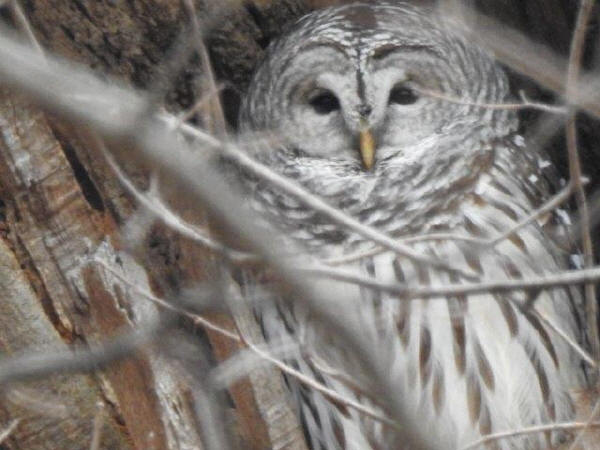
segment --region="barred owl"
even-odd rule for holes
[[[279,143],[254,155],[260,162],[347,214],[411,247],[414,255],[445,261],[454,269],[439,267],[377,246],[355,230],[348,229],[263,180],[243,176],[250,206],[286,236],[273,245],[300,245],[318,262],[345,261],[346,270],[384,282],[423,286],[524,278],[551,273],[566,268],[567,256],[552,239],[541,220],[536,220],[494,245],[482,245],[512,228],[549,197],[548,164],[544,152],[527,148],[518,132],[515,112],[486,106],[506,102],[509,97],[507,78],[491,57],[431,12],[399,1],[345,5],[321,10],[305,16],[269,47],[254,76],[240,111],[240,128],[245,132],[273,132]],[[387,369],[404,404],[443,449],[459,448],[491,433],[574,419],[573,392],[587,383],[580,359],[539,316],[547,317],[575,341],[582,341],[578,292],[567,288],[538,292],[483,293],[412,299],[350,284],[342,289],[360,319],[365,338],[386,355]],[[347,349],[299,308],[276,300],[256,307],[267,340],[294,339],[299,349],[288,357],[290,364],[348,398],[379,407],[360,387],[363,375]],[[354,449],[389,448],[387,427],[288,379],[312,449]],[[553,431],[497,440],[494,449],[553,449],[572,438],[567,432]]]

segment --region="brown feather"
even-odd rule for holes
[[[467,403],[469,414],[471,421],[475,426],[479,418],[481,410],[481,404],[482,400],[481,395],[481,390],[478,377],[472,374],[467,377]]]
[[[434,372],[432,390],[432,397],[434,408],[436,414],[440,414],[442,407],[444,403],[445,395],[445,388],[444,373],[442,368],[437,368]]]
[[[497,301],[508,327],[510,333],[513,338],[518,334],[519,328],[518,323],[518,319],[515,311],[509,300],[500,297]]]
[[[419,369],[421,381],[421,385],[425,386],[431,374],[431,344],[432,346],[431,338],[431,334],[429,330],[426,325],[422,325],[421,330],[419,348]]]
[[[541,323],[538,318],[530,313],[524,312],[525,316],[530,323],[539,334],[543,345],[546,349],[551,357],[556,367],[556,368],[560,368],[560,364],[554,346],[550,337],[546,330]]]
[[[475,340],[473,344],[475,355],[480,376],[487,388],[492,392],[495,388],[495,379],[493,371],[489,362],[478,340]]]

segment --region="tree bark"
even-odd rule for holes
[[[133,291],[118,275],[141,288],[164,297],[175,296],[216,275],[216,265],[206,251],[158,224],[136,230],[137,208],[109,168],[92,135],[57,118],[44,115],[34,104],[5,89],[0,98],[0,162],[2,211],[1,282],[5,288],[0,343],[5,354],[99,343],[128,329],[141,326],[161,311]],[[4,424],[15,418],[21,421],[4,444],[11,449],[89,448],[99,404],[103,406],[100,448],[178,449],[203,448],[202,434],[193,411],[192,393],[184,375],[168,366],[173,362],[147,347],[130,358],[89,375],[57,375],[47,380],[36,380],[8,391],[0,409]],[[162,78],[173,84],[164,101],[173,112],[193,104],[202,70],[196,61],[185,65],[176,79],[159,72],[189,19],[180,1],[97,2],[32,0],[21,3],[44,51],[56,53],[144,89]],[[233,402],[228,421],[240,449],[305,448],[298,422],[292,413],[279,374],[272,369],[258,369],[246,379],[235,384],[229,392]],[[261,4],[217,18],[219,29],[212,33],[215,53],[233,62],[226,69],[241,75],[233,82],[243,84],[263,49],[259,44],[286,16],[307,11],[291,0],[288,9]],[[199,342],[218,361],[228,358],[243,347],[240,343],[226,339],[217,333],[199,330]],[[206,222],[166,187],[160,187],[168,203],[185,218],[201,225]],[[140,188],[147,188],[149,177],[146,169],[129,162],[124,169]],[[220,1],[197,4],[200,18],[209,27]],[[236,332],[236,325],[223,313],[213,313],[210,320]],[[254,323],[245,319],[246,332],[258,338]],[[37,398],[36,402],[23,401],[24,391]],[[264,32],[254,21],[264,17]],[[189,331],[194,325],[182,324]]]

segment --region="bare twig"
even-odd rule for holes
[[[393,238],[349,216],[340,210],[331,206],[320,198],[312,194],[302,187],[258,162],[236,146],[224,143],[210,135],[188,124],[183,124],[181,130],[197,138],[211,147],[218,148],[236,163],[253,174],[273,184],[283,191],[299,200],[312,209],[319,212],[333,221],[379,244],[384,247],[397,253],[415,262],[435,267],[441,270],[459,274],[467,279],[478,279],[476,274],[459,269],[444,261],[434,258],[427,257],[398,242]]]
[[[99,402],[97,406],[97,411],[94,417],[92,429],[92,438],[90,443],[89,450],[99,450],[101,442],[102,430],[104,423],[105,418],[104,417],[104,407],[103,403]]]
[[[489,103],[475,102],[465,99],[455,97],[439,92],[422,88],[411,83],[411,88],[424,95],[451,103],[488,109],[507,110],[512,110],[533,109],[555,114],[567,114],[568,110],[567,107],[551,105],[543,103],[533,102],[528,99],[523,91],[518,92],[522,101],[521,103]]]
[[[398,241],[406,244],[410,243],[428,241],[462,241],[473,244],[483,251],[487,248],[493,248],[506,239],[541,216],[552,211],[565,202],[573,194],[573,183],[568,183],[564,188],[539,207],[524,218],[511,228],[495,237],[488,239],[476,238],[449,233],[435,233],[404,237],[398,238]],[[325,264],[334,266],[346,264],[382,253],[385,249],[380,246],[325,261]]]
[[[101,261],[96,261],[114,276],[120,279],[135,289],[143,296],[150,299],[161,306],[188,316],[197,324],[221,334],[231,339],[238,341],[242,341],[240,335],[231,332],[215,324],[199,315],[188,313],[142,289],[130,283],[123,277]],[[584,350],[541,312],[533,310],[543,322],[555,332],[589,364],[593,367],[598,367],[594,361],[585,350]],[[262,357],[266,359],[275,365],[281,370],[286,373],[293,376],[297,375],[296,371],[278,360],[261,351],[251,343],[244,340],[244,343]],[[355,407],[350,400],[346,401],[340,398],[335,397],[335,392],[330,390],[305,376],[305,378],[300,378],[300,381],[321,392],[335,401],[343,402],[351,407]],[[355,281],[373,288],[372,283],[361,283],[365,280],[361,278]],[[556,202],[566,191],[564,191],[556,196],[554,201]],[[368,415],[373,416],[370,410],[361,411]],[[368,280],[371,282],[376,280]]]
[[[193,411],[202,441],[202,449],[211,450],[228,450],[232,449],[230,434],[226,432],[227,421],[226,416],[226,402],[223,394],[210,375],[210,363],[198,340],[180,333],[165,335],[158,349],[163,356],[170,359],[177,383],[182,383],[188,387],[188,396],[192,401]]]
[[[217,413],[222,411],[215,407],[223,403],[216,396],[216,392],[212,389],[204,387],[203,383],[197,382],[191,389],[194,402],[194,408],[195,414],[200,425],[203,445],[206,450],[230,450],[232,447],[230,441],[230,436],[225,432],[223,415]]]
[[[542,205],[520,221],[510,229],[489,241],[488,245],[491,247],[495,247],[500,243],[508,238],[522,228],[543,215],[552,211],[567,200],[573,192],[574,186],[572,182],[569,182],[561,191],[552,197]]]
[[[566,133],[569,167],[570,181],[573,185],[581,223],[581,236],[584,258],[584,266],[588,268],[594,266],[593,246],[591,236],[589,220],[589,212],[584,187],[582,181],[582,171],[578,152],[576,122],[576,111],[571,109],[567,118]],[[571,46],[567,75],[566,88],[567,99],[574,98],[578,90],[578,83],[581,66],[586,29],[594,4],[594,0],[582,0],[577,18]],[[585,288],[587,327],[593,356],[597,362],[600,357],[600,339],[597,320],[598,311],[595,286],[591,283],[586,283]]]
[[[397,241],[404,244],[408,244],[417,242],[434,241],[461,241],[473,244],[482,248],[489,244],[489,240],[450,233],[432,233],[428,234],[416,235],[399,237]],[[379,246],[375,246],[375,247],[368,249],[355,252],[344,256],[333,258],[323,261],[325,264],[335,266],[351,263],[364,258],[371,257],[386,251],[386,248]]]
[[[462,448],[461,450],[468,450],[477,448],[491,442],[514,437],[545,432],[563,430],[578,430],[586,428],[587,426],[596,427],[600,427],[600,423],[591,423],[568,422],[564,423],[558,423],[534,426],[516,430],[490,434]]]
[[[592,367],[596,369],[598,368],[598,365],[588,353],[559,327],[544,313],[538,310],[532,309],[533,313],[544,323],[562,339],[587,363]]]
[[[333,402],[355,410],[362,415],[369,417],[386,425],[393,428],[397,428],[398,424],[384,414],[357,401],[348,397],[342,395],[303,373],[289,366],[254,344],[242,338],[243,343],[248,346],[248,350],[253,356],[276,367],[283,373],[295,379],[302,384],[311,389],[322,394],[326,398]],[[237,378],[245,376],[245,372],[240,372],[236,365],[231,370],[233,376]],[[240,354],[236,357],[241,358],[245,354]],[[227,378],[227,381],[236,381],[233,379]],[[243,365],[248,361],[242,360]],[[234,361],[228,361],[228,363],[234,363]],[[372,400],[376,402],[377,398]]]
[[[155,217],[174,230],[213,251],[221,255],[229,261],[236,264],[251,264],[259,262],[259,258],[253,255],[235,250],[213,240],[203,232],[193,225],[187,222],[177,215],[160,200],[158,192],[152,192],[148,195],[140,192],[123,172],[105,146],[101,139],[97,139],[99,147],[102,151],[107,162],[112,169],[119,180],[128,192],[133,195],[136,200],[154,214]]]
[[[356,232],[388,249],[393,251],[413,261],[435,267],[441,270],[459,274],[468,279],[478,279],[475,274],[456,268],[444,261],[424,256],[374,228],[364,224],[346,214],[340,210],[329,205],[323,200],[307,191],[303,188],[251,158],[247,153],[240,150],[237,146],[225,143],[192,125],[184,123],[180,125],[181,130],[185,133],[200,140],[213,148],[219,148],[243,168],[272,183],[289,194],[297,198],[311,208],[327,216],[332,220]],[[167,124],[173,123],[172,116],[162,115],[161,119]]]
[[[454,284],[447,284],[436,286],[414,285],[382,282],[376,278],[362,275],[350,271],[324,266],[301,267],[297,270],[304,274],[321,278],[328,278],[350,283],[394,294],[400,298],[409,299],[417,299],[463,295],[473,295],[485,293],[500,293],[521,290],[533,290],[562,288],[566,285],[576,285],[600,281],[600,266],[587,269],[557,272],[550,275],[540,276],[519,280],[487,280],[480,283]]]
[[[253,352],[258,356],[278,368],[283,372],[295,378],[301,383],[321,393],[326,397],[335,402],[338,402],[356,410],[361,413],[394,427],[397,425],[390,419],[381,413],[374,410],[351,399],[345,397],[313,379],[294,369],[247,340],[239,333],[234,333],[214,323],[201,315],[190,312],[169,303],[137,285],[132,283],[124,277],[100,260],[95,260],[96,263],[100,265],[106,270],[143,296],[159,306],[186,316],[194,321],[194,323],[216,332],[230,339],[244,344]]]
[[[483,251],[487,248],[493,248],[516,232],[541,216],[552,211],[567,200],[571,195],[573,191],[573,184],[569,183],[559,192],[508,230],[493,238],[487,239],[476,238],[449,233],[436,233],[402,237],[398,238],[398,241],[406,244],[410,243],[428,241],[462,241],[473,244]],[[324,261],[326,264],[334,266],[346,264],[382,253],[385,249],[380,246]]]
[[[5,388],[6,399],[12,404],[18,405],[21,408],[34,412],[35,414],[63,421],[69,416],[69,410],[58,395],[50,394],[46,392],[42,393],[39,389],[33,389],[22,386],[13,385]]]
[[[533,42],[521,33],[490,17],[477,13],[474,9],[466,6],[462,8],[463,16],[445,17],[456,26],[461,27],[461,33],[468,32],[481,45],[491,50],[496,58],[514,70],[527,76],[536,81],[542,86],[560,94],[564,93],[565,85],[565,74],[569,63],[557,55],[547,47]],[[600,102],[597,94],[599,86],[597,73],[588,73],[576,80],[574,84],[577,88],[566,100],[569,104],[577,106],[595,116],[600,118]]]
[[[406,244],[411,243],[429,241],[460,241],[471,244],[483,246],[488,242],[484,239],[469,236],[451,233],[439,233],[433,233],[418,235],[411,235],[402,237],[398,240]]]
[[[200,59],[208,89],[204,89],[211,93],[209,97],[208,110],[204,118],[207,123],[207,128],[220,135],[224,135],[226,130],[226,126],[224,114],[221,103],[217,95],[211,94],[219,92],[208,53],[202,37],[202,32],[194,3],[190,0],[184,0],[183,4],[189,14],[192,27],[192,38],[195,43]]]
[[[64,373],[91,372],[101,369],[111,362],[127,357],[146,344],[160,336],[160,332],[170,321],[163,320],[152,324],[148,324],[139,330],[122,334],[102,344],[95,344],[85,348],[81,348],[65,350],[59,349],[50,349],[37,353],[29,353],[18,356],[7,357],[0,360],[0,386],[13,382],[40,378],[57,372]]]
[[[597,400],[593,408],[587,421],[584,423],[576,437],[571,444],[567,450],[576,450],[580,449],[579,444],[585,435],[585,431],[589,428],[598,425],[594,422],[600,413],[600,400]]]
[[[161,307],[176,313],[184,315],[192,320],[196,323],[201,325],[211,330],[219,333],[233,340],[240,341],[240,337],[236,334],[211,322],[199,315],[187,311],[157,296],[130,281],[124,276],[120,274],[100,259],[94,259],[93,262],[99,265],[113,276],[117,278],[145,298]]]
[[[10,12],[13,19],[18,29],[23,32],[29,42],[33,45],[35,49],[39,52],[40,56],[44,57],[44,51],[37,38],[36,37],[27,17],[24,13],[20,5],[19,0],[7,0]]]
[[[13,420],[1,431],[0,432],[0,444],[2,444],[13,432],[20,423],[21,419],[18,418]]]
[[[193,106],[183,113],[178,117],[178,121],[175,125],[176,129],[180,128],[181,124],[189,120],[199,111],[203,109],[209,105],[209,103],[215,101],[215,97],[218,97],[224,88],[225,87],[221,84],[215,87],[215,90],[211,90],[205,93]]]
[[[336,257],[324,260],[323,263],[327,265],[334,266],[344,265],[358,261],[362,259],[371,257],[380,254],[386,250],[380,246],[375,246],[368,249],[362,250],[345,255],[340,257]]]
[[[427,257],[405,245],[375,229],[362,223],[330,205],[318,197],[311,194],[305,189],[265,167],[254,160],[247,154],[232,146],[227,146],[225,153],[246,169],[277,186],[288,194],[298,199],[313,210],[317,211],[337,223],[388,249],[417,263],[433,267],[448,272],[458,274],[467,279],[473,280],[479,278],[476,274],[455,267],[451,264],[437,258]]]
[[[251,349],[262,358],[268,361],[285,373],[295,378],[307,386],[322,394],[327,398],[333,401],[349,407],[364,415],[372,418],[394,428],[398,426],[395,422],[385,415],[358,402],[342,395],[311,378],[299,371],[291,367],[272,357],[251,343],[246,342]]]

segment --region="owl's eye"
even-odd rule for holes
[[[338,99],[332,92],[328,91],[324,91],[309,100],[309,103],[317,114],[325,115],[340,109],[340,104]]]
[[[416,103],[419,97],[414,90],[403,84],[399,84],[394,87],[391,91],[389,97],[389,103],[394,104],[407,105]]]

